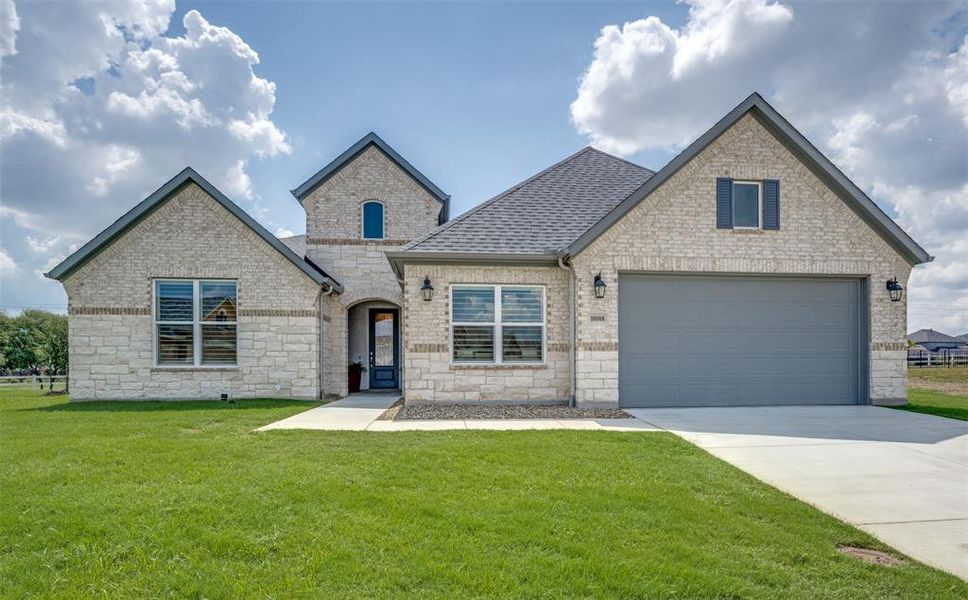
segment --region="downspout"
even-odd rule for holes
[[[570,379],[570,400],[569,405],[572,407],[576,406],[577,384],[576,374],[577,370],[577,345],[576,341],[577,333],[577,321],[576,274],[573,267],[567,259],[565,254],[559,254],[558,259],[558,266],[570,272],[569,283],[570,305],[570,348],[571,356]]]
[[[323,298],[332,295],[335,290],[333,285],[323,283],[327,288],[325,292],[321,291],[318,295],[317,299],[318,311],[318,346],[319,350],[318,375],[318,399],[323,399],[325,392],[324,388],[325,372],[325,339],[323,333]]]

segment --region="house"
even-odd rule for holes
[[[657,173],[590,147],[575,153],[450,221],[448,196],[374,133],[366,136],[292,191],[306,212],[306,235],[278,240],[194,171],[186,169],[47,274],[63,283],[69,298],[72,387],[75,399],[259,397],[313,398],[347,394],[347,364],[362,359],[369,388],[401,389],[408,403],[497,402],[575,403],[580,406],[664,406],[904,403],[906,396],[906,301],[902,294],[912,268],[932,258],[764,100],[753,93]]]
[[[968,341],[964,340],[930,329],[922,329],[906,335],[908,340],[918,345],[931,352],[940,352],[945,350],[968,349]]]

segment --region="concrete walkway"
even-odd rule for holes
[[[261,427],[257,431],[292,429],[378,431],[383,432],[445,430],[532,430],[555,429],[621,431],[661,431],[656,427],[635,418],[619,419],[534,419],[528,420],[506,419],[480,420],[475,419],[433,420],[377,420],[380,415],[400,398],[399,393],[374,392],[364,392],[308,410],[293,416]]]
[[[760,479],[866,531],[910,557],[968,579],[968,422],[872,406],[832,406],[820,407],[699,408],[685,409],[629,409],[630,414],[674,433]]]
[[[346,430],[364,430],[401,397],[399,392],[364,392],[351,395],[343,399],[319,406],[276,422],[260,427],[258,431],[281,429]]]

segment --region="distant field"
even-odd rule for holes
[[[968,421],[968,368],[958,367],[956,368],[913,368],[908,370],[909,388],[908,405],[899,408],[907,410]]]

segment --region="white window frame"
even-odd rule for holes
[[[366,200],[360,204],[361,227],[360,231],[361,235],[361,239],[368,240],[381,240],[386,239],[387,230],[386,229],[386,206],[384,202],[379,200],[371,199],[370,200]],[[365,206],[372,203],[379,204],[382,208],[381,214],[382,216],[382,225],[381,223],[382,236],[378,238],[374,237],[366,237],[365,232]]]
[[[731,208],[732,213],[731,217],[734,229],[743,229],[754,230],[761,229],[763,224],[763,182],[751,180],[733,180],[732,185],[733,187],[732,192],[733,200]],[[737,184],[746,185],[753,185],[757,186],[758,193],[757,214],[757,226],[737,226],[735,214],[735,187]]]
[[[222,279],[154,278],[152,282],[152,331],[153,367],[164,369],[233,369],[238,368],[238,281],[233,279]],[[236,317],[234,321],[205,322],[201,318],[201,297],[200,292],[202,283],[227,283],[234,283],[236,287]],[[215,323],[229,325],[235,325],[236,359],[233,364],[202,364],[202,325]],[[189,364],[159,363],[159,340],[158,331],[160,325],[193,325],[193,362]],[[193,319],[189,321],[160,321],[158,306],[158,283],[193,283]]]
[[[449,322],[449,354],[450,364],[465,366],[479,365],[483,366],[496,365],[524,366],[545,365],[547,358],[547,317],[546,286],[539,284],[479,284],[454,283],[449,285],[448,303]],[[455,359],[454,352],[454,326],[493,326],[493,337],[494,361],[472,361]],[[454,321],[453,301],[455,288],[492,288],[494,295],[494,321],[482,322]],[[503,328],[505,326],[541,326],[541,361],[519,361],[503,362]],[[517,289],[537,289],[541,291],[541,322],[515,322],[503,323],[501,293],[504,288]]]

